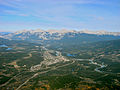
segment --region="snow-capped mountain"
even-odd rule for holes
[[[62,30],[45,30],[37,29],[35,30],[24,30],[13,33],[2,35],[1,36],[2,38],[14,40],[25,40],[37,42],[40,41],[45,42],[43,41],[48,41],[53,40],[58,41],[62,40],[61,42],[65,41],[67,42],[72,40],[73,42],[77,41],[75,42],[81,42],[98,41],[109,40],[120,39],[120,32],[113,32],[101,31],[97,31],[81,30],[83,31],[69,30],[64,29]]]

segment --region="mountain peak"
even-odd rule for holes
[[[82,31],[70,30],[65,29],[59,30],[53,29],[45,30],[39,29],[35,29],[37,30],[24,30],[13,33],[12,33],[5,35],[0,35],[0,37],[1,37],[5,38],[10,39],[15,37],[19,39],[22,38],[23,40],[31,38],[36,38],[42,40],[53,40],[51,39],[56,40],[58,40],[64,37],[65,37],[66,33],[68,36],[69,37],[74,37],[76,34],[81,35],[83,33],[87,34],[102,35],[109,35],[116,36],[120,36],[120,32],[108,32],[104,30],[98,31],[83,30]],[[71,33],[72,34],[67,34],[67,33]]]

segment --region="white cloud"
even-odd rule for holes
[[[18,12],[20,11],[10,10],[4,10],[3,12],[6,14],[12,15],[23,16],[29,16],[29,15],[22,13]]]
[[[35,20],[31,21],[27,17],[28,21],[26,19],[26,22],[22,22],[23,20],[20,21],[19,18],[17,23],[21,22],[20,25],[21,24],[23,24],[27,26],[34,26],[39,27],[37,26],[44,27],[73,27],[71,28],[79,27],[83,28],[88,27],[95,27],[95,25],[91,25],[91,21],[94,24],[98,23],[99,24],[103,24],[100,22],[104,22],[104,19],[105,21],[108,14],[107,13],[105,17],[103,12],[102,14],[97,11],[99,9],[95,9],[95,12],[93,7],[93,9],[86,7],[89,9],[83,8],[80,7],[83,6],[87,6],[89,4],[95,4],[99,6],[98,4],[102,5],[106,4],[106,1],[107,1],[107,5],[109,2],[111,2],[106,0],[0,0],[0,5],[3,5],[11,8],[1,8],[3,15],[5,14],[9,15],[24,16],[29,16],[35,18]],[[88,14],[92,14],[94,16],[89,16]],[[79,7],[79,8],[75,5],[77,4]],[[12,22],[15,23],[16,25],[16,22]],[[31,22],[30,24],[28,23]],[[107,18],[109,19],[109,17]],[[109,21],[111,20],[107,20]],[[116,19],[115,21],[117,21]],[[108,23],[110,22],[106,22]],[[17,25],[19,26],[19,24]],[[92,12],[94,13],[91,13]]]

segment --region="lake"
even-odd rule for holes
[[[0,47],[7,47],[9,46],[2,44],[4,45],[0,45]]]
[[[12,48],[8,48],[5,50],[12,50]]]
[[[68,52],[67,56],[75,57],[75,55],[73,54],[69,54]]]

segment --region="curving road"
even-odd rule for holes
[[[24,85],[31,79],[37,76],[38,75],[43,74],[56,69],[67,66],[71,64],[75,63],[75,60],[73,60],[72,63],[69,63],[61,66],[55,67],[49,70],[41,72],[39,72],[35,74],[31,77],[28,79],[17,88],[16,90],[18,90]]]

